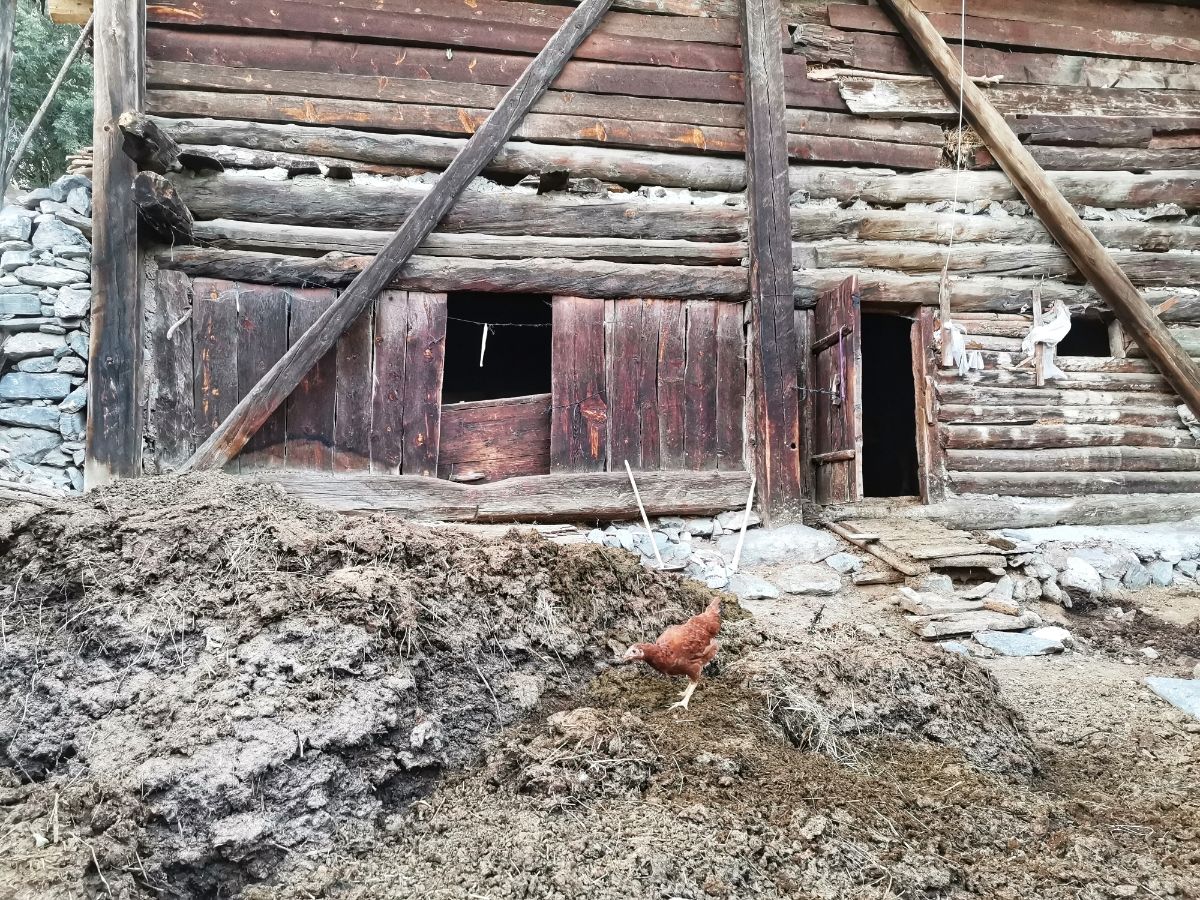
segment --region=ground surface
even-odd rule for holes
[[[903,629],[888,588],[851,589],[826,597],[727,604],[722,654],[685,713],[665,710],[681,686],[644,669],[610,665],[616,651],[702,608],[710,594],[677,578],[649,574],[622,552],[587,546],[559,547],[529,536],[476,536],[409,528],[377,519],[346,523],[228,480],[117,489],[63,510],[13,521],[0,547],[0,897],[494,898],[911,897],[1067,898],[1200,896],[1200,726],[1150,694],[1145,675],[1187,675],[1200,657],[1196,597],[1176,590],[1139,594],[1122,617],[1039,609],[1066,622],[1079,638],[1076,650],[1051,658],[968,660],[920,642]]]

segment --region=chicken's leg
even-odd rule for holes
[[[689,680],[688,686],[684,691],[680,700],[668,707],[669,710],[681,707],[686,710],[691,697],[698,685],[698,680]]]

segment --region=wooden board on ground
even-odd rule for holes
[[[925,565],[932,569],[981,568],[1004,566],[1006,557],[996,548],[977,540],[967,532],[947,528],[931,521],[880,518],[846,520],[840,524],[857,534],[871,534],[879,537],[876,543],[916,568]]]

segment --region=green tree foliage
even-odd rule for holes
[[[41,11],[40,0],[17,0],[14,42],[14,60],[10,98],[8,148],[12,151],[46,95],[63,62],[80,33],[80,27],[53,24]],[[51,107],[18,168],[15,180],[23,186],[45,185],[64,173],[67,156],[92,143],[92,96],[93,74],[91,58],[85,50],[71,67]]]

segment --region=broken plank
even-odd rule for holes
[[[906,576],[914,577],[930,573],[930,567],[923,563],[917,563],[903,558],[898,554],[882,546],[876,541],[870,541],[852,531],[843,524],[834,522],[827,522],[825,527],[872,555]]]

